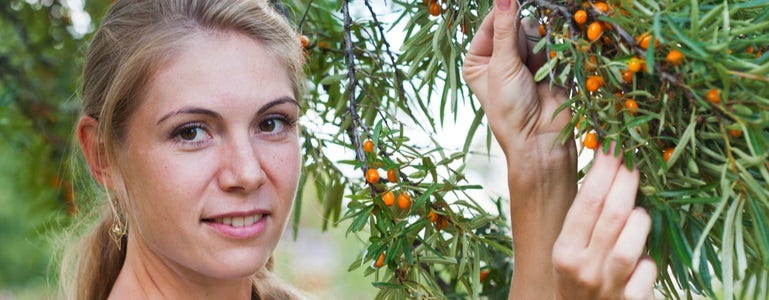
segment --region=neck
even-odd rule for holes
[[[231,299],[250,299],[252,286],[251,278],[224,279],[212,278],[180,265],[155,253],[143,243],[134,234],[128,236],[125,262],[112,289],[109,299]]]

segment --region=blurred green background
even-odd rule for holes
[[[53,258],[57,250],[55,241],[69,222],[75,207],[72,203],[73,193],[66,162],[71,156],[73,126],[79,111],[78,87],[83,58],[90,36],[111,1],[53,0],[0,0],[0,299],[35,299],[58,298],[56,277],[58,270]],[[295,239],[289,228],[275,253],[277,274],[297,287],[321,299],[342,295],[351,299],[372,299],[377,291],[360,272],[347,273],[347,266],[352,258],[363,248],[356,238],[345,238],[343,229],[320,232],[321,216],[318,201],[303,201],[300,228]],[[310,191],[304,195],[315,195]]]

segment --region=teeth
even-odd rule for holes
[[[228,217],[218,218],[214,219],[214,222],[232,226],[233,227],[241,227],[250,226],[259,221],[263,216],[261,213],[256,215],[252,215],[243,217]]]

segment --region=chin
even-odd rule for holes
[[[233,249],[213,262],[214,265],[209,267],[208,274],[212,277],[225,280],[230,279],[235,279],[251,277],[266,266],[272,252],[265,249],[250,249]]]

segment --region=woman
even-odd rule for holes
[[[165,298],[176,299],[295,299],[303,296],[270,274],[270,258],[286,223],[298,182],[300,161],[297,127],[298,102],[302,97],[302,50],[290,25],[267,2],[255,0],[120,0],[109,11],[90,46],[83,74],[83,114],[77,125],[77,135],[91,174],[107,190],[109,207],[96,225],[66,259],[61,276],[69,290],[68,297],[79,299]],[[516,270],[511,297],[529,299],[582,296],[586,298],[650,295],[655,272],[646,259],[639,260],[648,228],[648,216],[632,208],[638,174],[619,167],[619,160],[600,154],[584,186],[593,188],[575,197],[575,145],[550,148],[563,116],[552,123],[547,117],[564,93],[535,86],[515,49],[515,7],[500,1],[475,38],[465,68],[465,77],[489,113],[489,121],[508,158],[511,191],[529,196],[511,201],[516,253]],[[533,140],[533,147],[517,148],[516,141]],[[493,61],[504,61],[508,70],[487,66]],[[562,236],[555,242],[569,206]],[[613,247],[618,239],[631,247]],[[511,95],[526,95],[513,102]],[[75,268],[76,277],[66,271]]]
[[[263,1],[150,1],[118,0],[107,14],[89,49],[83,76],[83,114],[77,125],[78,138],[92,176],[108,190],[112,208],[73,254],[78,273],[71,284],[69,296],[77,299],[134,298],[207,299],[284,298],[297,298],[298,294],[278,281],[270,274],[268,261],[285,227],[299,177],[300,156],[296,123],[299,112],[297,99],[302,97],[302,53],[295,33],[283,17]],[[71,276],[65,271],[61,278],[66,280]]]

